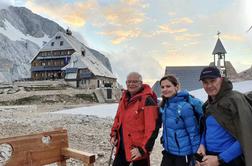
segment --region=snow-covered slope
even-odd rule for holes
[[[92,115],[100,117],[108,117],[112,118],[115,116],[117,109],[118,104],[102,104],[93,106],[88,107],[84,107],[72,109],[64,110],[56,112],[53,113],[66,114],[77,114]],[[252,80],[248,80],[250,81],[245,81],[233,83],[234,89],[240,92],[244,93],[252,91]],[[189,92],[192,94],[196,97],[204,101],[207,99],[207,95],[203,89],[199,89]]]
[[[38,38],[30,35],[28,33],[27,35],[23,34],[20,30],[15,28],[9,21],[5,20],[3,21],[1,22],[3,22],[5,26],[4,28],[0,28],[0,33],[5,35],[6,36],[12,41],[24,41],[24,43],[27,39],[28,40],[33,42],[40,47],[42,46],[44,42],[46,42],[50,40],[49,36],[46,34],[42,37]]]
[[[50,20],[33,13],[33,12],[28,9],[24,7],[18,7],[10,6],[6,9],[2,9],[0,12],[0,25],[1,27],[5,27],[5,25],[2,21],[6,20],[13,26],[23,34],[32,36],[36,38],[42,38],[46,35],[50,37],[51,38],[56,32],[60,31],[64,31],[65,30],[56,23]]]

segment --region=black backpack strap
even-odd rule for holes
[[[152,97],[153,96],[147,96],[145,102],[145,106],[155,106],[156,104],[156,103]]]

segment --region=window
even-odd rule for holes
[[[52,41],[51,46],[54,46],[54,42],[53,43]]]
[[[60,39],[62,37],[60,36],[56,36],[55,39]]]
[[[86,80],[82,80],[82,84],[85,85],[86,84]]]
[[[60,41],[60,46],[62,46],[63,45],[63,41]]]
[[[61,51],[61,55],[66,55],[66,51]]]
[[[85,56],[85,50],[82,50],[81,52],[82,56]]]

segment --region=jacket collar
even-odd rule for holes
[[[145,84],[143,84],[141,88],[135,95],[131,96],[129,92],[127,91],[129,90],[126,90],[123,92],[122,99],[129,101],[132,100],[132,101],[140,98],[144,95],[152,95],[153,92],[152,91],[151,87],[149,85]]]

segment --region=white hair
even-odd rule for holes
[[[129,77],[133,75],[138,77],[139,81],[142,81],[142,77],[141,74],[140,74],[137,72],[130,72],[127,76],[127,80],[128,78]]]

